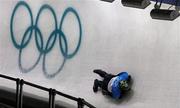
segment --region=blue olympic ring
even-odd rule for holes
[[[10,30],[12,42],[16,49],[17,48],[19,51],[19,67],[22,71],[22,72],[26,73],[34,69],[39,62],[42,56],[43,56],[43,66],[42,68],[44,73],[46,77],[53,77],[55,76],[62,70],[67,59],[71,59],[72,58],[76,55],[80,48],[82,37],[82,30],[80,18],[76,10],[71,7],[69,7],[65,10],[61,19],[59,27],[58,28],[58,23],[55,11],[54,10],[52,7],[46,4],[41,7],[38,13],[34,25],[33,15],[31,9],[27,3],[23,1],[19,1],[21,2],[18,2],[13,11],[10,22]],[[79,26],[79,38],[78,43],[75,49],[72,53],[69,54],[68,51],[68,46],[66,36],[62,30],[63,23],[65,18],[70,12],[74,14],[77,19]],[[19,43],[16,41],[13,29],[14,21],[15,14],[16,12],[20,6],[22,6],[26,8],[30,16],[30,25],[26,30],[24,34],[23,33],[22,41]],[[58,70],[55,72],[51,74],[48,73],[45,64],[46,66],[46,54],[47,54],[51,51],[54,46],[56,42],[56,41],[58,37],[59,42],[60,50],[63,56],[63,61]],[[27,69],[22,66],[22,52],[25,47],[27,47],[27,46],[32,38],[33,30],[35,34],[35,43],[37,48],[39,52],[39,55],[36,61],[31,67]],[[53,30],[48,39],[46,44],[43,41],[43,36],[41,31],[38,26],[38,22],[41,14],[44,10],[46,10],[50,11],[53,16],[54,20],[55,26],[54,30]],[[45,48],[44,45],[44,43],[45,44]]]

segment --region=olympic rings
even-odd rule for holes
[[[80,18],[76,10],[71,7],[68,7],[64,12],[62,17],[60,21],[59,28],[56,14],[53,8],[50,6],[46,4],[42,6],[38,12],[35,22],[35,24],[34,25],[33,15],[31,9],[28,4],[24,1],[21,1],[17,3],[12,13],[11,19],[10,22],[10,27],[11,39],[13,44],[15,48],[19,50],[19,67],[21,71],[25,73],[29,72],[36,67],[36,66],[39,62],[42,56],[43,56],[43,64],[42,69],[46,77],[51,78],[51,77],[55,77],[63,68],[67,59],[71,59],[72,58],[76,55],[80,48],[82,37],[82,28]],[[72,53],[68,53],[68,44],[65,33],[62,30],[62,28],[64,20],[69,13],[72,13],[76,18],[78,22],[79,28],[79,38],[78,43],[75,49]],[[21,42],[19,43],[16,41],[14,33],[14,27],[13,29],[14,23],[14,18],[16,13],[19,8],[20,7],[24,7],[28,12],[30,16],[30,25],[25,31],[22,38]],[[60,42],[59,43],[60,50],[63,56],[63,60],[62,63],[57,71],[51,74],[48,73],[45,64],[46,66],[46,55],[51,51],[54,46],[56,42],[56,40]],[[33,32],[35,33],[35,43],[38,50],[39,51],[39,55],[37,59],[33,65],[29,68],[28,69],[23,67],[22,64],[22,54],[24,47],[25,49],[31,40],[32,40]],[[43,38],[42,32],[38,26],[38,23],[40,19],[41,13],[43,13],[44,10],[48,10],[52,15],[54,20],[55,26],[53,31],[51,32],[49,37],[46,43],[44,43]]]

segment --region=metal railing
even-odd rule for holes
[[[82,98],[78,98],[71,96],[67,94],[65,94],[54,89],[50,88],[48,88],[38,85],[28,82],[22,79],[10,77],[5,75],[0,74],[0,77],[3,78],[13,81],[17,82],[16,83],[16,108],[23,108],[23,85],[27,85],[35,88],[49,92],[49,108],[55,108],[55,96],[58,95],[62,96],[71,100],[73,100],[77,102],[77,104],[78,108],[84,108],[84,106],[86,106],[90,108],[97,108],[95,107],[86,101]]]

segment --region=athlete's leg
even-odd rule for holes
[[[99,69],[97,69],[93,71],[95,73],[99,75],[104,78],[107,74],[106,72]]]
[[[102,81],[100,81],[97,79],[94,80],[93,91],[96,92],[98,91],[98,87],[100,87],[101,89],[102,85]]]

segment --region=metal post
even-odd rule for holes
[[[78,103],[78,108],[83,108],[84,107],[83,100],[82,98],[78,98],[77,105]]]
[[[49,91],[49,108],[52,108],[52,88],[50,88]]]
[[[19,96],[19,108],[23,108],[23,86],[24,82],[22,78],[20,81],[20,85]]]
[[[17,78],[16,83],[16,108],[19,108],[19,88],[20,80],[21,79]]]
[[[55,108],[55,102],[56,90],[54,89],[52,89],[52,108]]]

